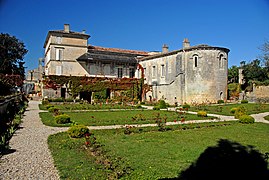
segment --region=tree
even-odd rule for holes
[[[237,66],[233,66],[229,68],[228,71],[228,82],[231,83],[238,83],[239,69]]]
[[[5,34],[1,33],[0,36],[0,95],[7,95],[12,93],[11,88],[22,85],[24,77],[24,63],[23,59],[25,55],[28,51],[25,47],[24,43],[19,40],[14,36],[10,36],[9,34]]]
[[[0,36],[0,74],[14,74],[19,75],[24,77],[24,66],[23,66],[25,62],[23,60],[24,57],[28,51],[25,47],[24,43],[19,40],[14,36],[10,36],[9,34],[5,34],[1,33]]]

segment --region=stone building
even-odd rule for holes
[[[163,99],[170,104],[179,103],[191,103],[216,102],[221,99],[226,101],[227,97],[227,86],[228,64],[228,55],[229,49],[204,45],[190,46],[188,39],[184,39],[182,49],[169,52],[167,46],[163,46],[163,53],[138,59],[139,63],[143,66],[145,75],[145,82],[152,86],[152,92],[147,93],[146,100],[158,99],[156,100]]]
[[[189,103],[216,102],[221,99],[226,100],[227,96],[228,53],[229,49],[204,45],[191,46],[188,40],[184,39],[182,49],[169,52],[167,44],[163,46],[163,51],[158,53],[110,48],[88,45],[88,39],[90,36],[84,32],[74,32],[70,30],[70,25],[64,24],[64,30],[53,31],[49,31],[44,45],[45,51],[45,75],[72,76],[104,77],[111,78],[139,78],[144,77],[146,83],[152,87],[152,91],[148,92],[143,99],[149,101],[163,99],[170,104],[179,103]],[[43,89],[43,96],[54,97],[66,97],[65,86],[60,89],[55,90],[47,89]]]

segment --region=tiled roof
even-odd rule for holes
[[[115,48],[108,48],[104,47],[96,46],[89,45],[88,48],[90,50],[104,51],[111,52],[123,53],[130,54],[140,55],[144,56],[148,56],[149,54],[149,52],[134,50],[130,50]]]

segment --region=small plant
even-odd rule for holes
[[[90,133],[85,133],[84,137],[85,135],[85,145],[88,146],[94,145],[96,142],[96,138],[93,133],[89,132]]]
[[[223,104],[224,102],[224,100],[218,100],[217,103],[219,104]]]
[[[160,110],[160,107],[159,106],[155,106],[154,105],[153,110]]]
[[[160,109],[164,109],[168,107],[167,106],[164,100],[160,100],[159,103],[159,105]]]
[[[239,122],[242,123],[246,124],[250,124],[255,122],[255,120],[252,116],[248,115],[243,115],[239,118]]]
[[[48,110],[49,112],[54,113],[55,111],[59,111],[59,109],[55,107],[50,107]]]
[[[241,104],[245,104],[248,103],[248,100],[241,100]]]
[[[205,111],[198,111],[197,114],[198,117],[207,117],[207,112]]]
[[[235,111],[238,109],[236,108],[232,108],[230,111],[230,113],[235,114]]]
[[[124,134],[129,135],[132,133],[132,126],[127,125],[126,127],[125,125]]]
[[[165,116],[162,120],[162,116],[161,118],[160,113],[157,113],[154,119],[157,124],[158,128],[159,126],[159,131],[164,131],[167,129],[165,127],[167,119],[167,116]]]
[[[80,138],[84,136],[85,136],[86,133],[90,133],[88,128],[84,125],[73,125],[75,126],[71,126],[68,130],[68,133],[70,137],[75,138]]]
[[[49,101],[47,100],[42,100],[42,105],[48,105],[49,103]]]
[[[60,114],[62,115],[58,115],[54,117],[56,122],[56,123],[61,124],[71,123],[70,116],[66,114]]]
[[[238,119],[243,115],[246,115],[247,113],[247,111],[245,107],[243,106],[239,106],[236,110],[234,114],[235,118]]]

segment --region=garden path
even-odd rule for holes
[[[53,163],[53,158],[52,160],[51,154],[48,148],[47,139],[50,134],[54,134],[60,132],[65,131],[69,128],[50,127],[43,125],[39,117],[39,113],[40,111],[38,107],[39,101],[30,101],[27,110],[24,115],[22,124],[19,126],[22,128],[18,129],[10,141],[10,145],[11,149],[10,152],[3,156],[0,160],[0,179],[51,179],[55,180],[59,178],[58,172]],[[208,114],[211,116],[215,116],[220,119],[214,120],[199,120],[187,121],[182,123],[201,123],[207,122],[230,121],[236,121],[233,116],[225,116],[212,114]],[[250,115],[254,117],[256,122],[269,123],[269,121],[265,121],[263,117],[269,115],[269,111],[265,113]],[[98,129],[110,129],[123,128],[123,125],[115,125],[111,126],[89,126],[89,129],[95,130]],[[141,127],[154,126],[158,126],[155,124],[143,124],[141,125],[131,125],[129,126]],[[167,122],[167,125],[182,124],[181,122]],[[174,109],[170,107],[169,111],[174,111]],[[197,112],[188,112],[194,114]]]
[[[20,125],[20,129],[16,131],[9,143],[11,149],[0,160],[0,179],[36,179],[43,180],[51,179],[55,180],[59,179],[58,173],[54,165],[52,157],[50,152],[48,148],[47,140],[49,135],[57,133],[66,130],[66,128],[60,128],[48,127],[42,124],[38,114],[39,112],[38,101],[30,101],[27,110],[24,115],[22,124]]]

